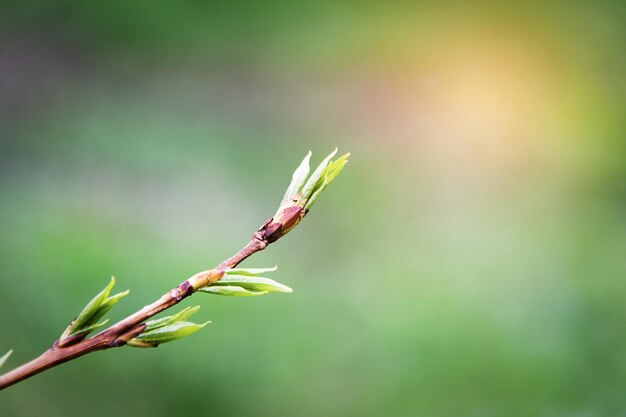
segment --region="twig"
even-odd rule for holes
[[[0,377],[0,390],[8,387],[58,365],[95,351],[123,346],[146,330],[146,321],[155,315],[175,305],[198,290],[214,284],[223,277],[228,270],[234,268],[244,260],[255,253],[264,249],[271,243],[288,233],[305,216],[319,194],[338,173],[347,161],[347,154],[333,163],[329,159],[335,154],[336,149],[318,168],[311,176],[305,185],[304,181],[308,174],[308,165],[309,153],[294,175],[285,197],[276,214],[266,222],[253,235],[249,243],[232,257],[224,261],[213,269],[200,272],[187,279],[152,303],[146,306],[94,336],[89,338],[79,334],[67,335],[54,342],[52,346],[40,356],[24,364]],[[303,168],[306,161],[306,170]]]

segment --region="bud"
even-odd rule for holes
[[[107,323],[108,320],[98,322],[117,302],[121,298],[127,295],[129,291],[125,291],[112,296],[109,296],[111,290],[115,284],[115,278],[111,277],[110,283],[87,304],[76,318],[71,322],[62,335],[59,341],[59,347],[69,346],[82,340],[90,333]]]
[[[226,269],[223,277],[218,281],[212,285],[200,288],[199,291],[216,295],[239,296],[254,296],[263,295],[272,292],[277,292],[290,293],[294,291],[291,288],[269,278],[258,276],[263,273],[276,271],[277,267],[272,268],[254,268],[248,269],[242,268],[230,269]]]
[[[272,243],[288,233],[292,229],[304,218],[317,199],[319,195],[339,173],[348,161],[349,153],[342,156],[335,161],[330,160],[337,153],[337,148],[322,161],[307,180],[310,169],[309,164],[311,152],[307,154],[292,176],[292,180],[286,192],[282,202],[273,218],[267,221],[256,233],[267,242]]]
[[[292,200],[283,201],[284,208],[280,208],[276,214],[266,226],[264,237],[270,244],[286,234],[298,224],[302,218],[306,215],[306,211],[297,205],[292,205]]]

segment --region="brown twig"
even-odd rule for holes
[[[348,153],[331,162],[331,158],[336,154],[336,150],[326,157],[313,173],[309,176],[310,151],[295,172],[284,198],[275,215],[263,224],[253,235],[249,243],[232,257],[224,261],[213,269],[201,272],[184,281],[151,304],[146,306],[93,337],[83,339],[84,334],[68,334],[53,343],[52,347],[37,358],[5,374],[0,377],[0,390],[55,366],[95,351],[118,347],[130,343],[146,329],[145,321],[155,315],[177,304],[200,288],[216,283],[224,275],[226,270],[235,267],[244,260],[282,237],[297,225],[306,215],[319,195],[338,174],[347,162]]]
[[[155,315],[177,304],[185,298],[189,296],[197,289],[214,283],[222,277],[226,269],[235,267],[244,260],[255,253],[263,249],[269,244],[266,234],[267,226],[273,224],[271,219],[254,233],[249,243],[232,257],[224,261],[213,269],[201,272],[184,281],[155,301],[96,335],[65,347],[60,347],[58,340],[54,342],[51,348],[38,357],[5,374],[0,377],[0,390],[1,390],[53,367],[95,351],[108,349],[125,345],[128,341],[142,332],[146,328],[143,322]]]

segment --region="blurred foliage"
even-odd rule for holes
[[[94,354],[41,374],[0,394],[0,416],[130,415],[475,416],[610,416],[626,414],[625,307],[626,243],[625,8],[622,2],[427,3],[405,2],[246,2],[242,3],[77,1],[4,2],[0,7],[0,234],[0,353],[15,349],[3,370],[30,359],[48,347],[110,275],[131,292],[110,315],[114,321],[146,304],[187,277],[232,255],[276,208],[297,161],[310,149],[320,156],[336,145],[353,153],[349,166],[295,231],[244,265],[280,265],[277,279],[295,290],[289,297],[193,297],[203,307],[196,320],[214,323],[192,337],[154,349],[118,349]]]

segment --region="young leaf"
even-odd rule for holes
[[[81,334],[87,335],[108,322],[108,319],[100,323],[94,324],[104,316],[108,311],[112,309],[119,299],[125,296],[129,293],[129,289],[113,296],[106,298],[93,314],[81,328],[77,328],[74,324],[72,334],[70,335]]]
[[[98,320],[105,315],[108,311],[112,309],[115,304],[123,297],[129,294],[130,290],[126,290],[126,291],[116,294],[107,298],[103,301],[101,305],[98,309],[90,319],[89,321],[90,323],[94,322]]]
[[[115,283],[115,278],[112,277],[110,283],[87,304],[76,319],[70,325],[63,334],[60,339],[60,347],[65,343],[70,343],[69,336],[85,336],[108,322],[108,320],[98,323],[101,318],[117,303],[119,299],[127,295],[129,292],[128,290],[109,297],[110,292]],[[80,338],[75,340],[80,340]]]
[[[68,337],[70,336],[81,335],[85,336],[106,324],[109,320],[107,319],[103,321],[102,322],[91,325],[87,327],[84,327],[80,329],[78,329],[68,335]]]
[[[157,319],[146,322],[146,328],[143,333],[148,332],[156,329],[162,327],[176,323],[184,321],[199,310],[201,306],[196,306],[192,307],[187,307],[182,310],[178,313],[173,315]]]
[[[111,277],[110,283],[99,293],[86,305],[78,316],[74,321],[72,327],[74,329],[81,329],[94,315],[108,296],[111,290],[115,283],[115,278]]]
[[[322,176],[325,169],[328,165],[330,160],[337,153],[338,149],[336,147],[335,150],[324,159],[318,166],[315,171],[311,175],[302,189],[302,198],[305,202],[311,195],[317,186],[318,182],[323,179]]]
[[[319,183],[317,187],[307,201],[304,207],[306,210],[310,210],[320,194],[341,171],[347,162],[350,155],[350,153],[347,153],[335,161],[328,165],[323,174],[323,181]]]
[[[135,338],[134,338],[125,343],[128,346],[140,348],[153,348],[158,346],[158,344],[150,343],[141,341]]]
[[[220,280],[210,286],[200,288],[199,291],[217,295],[244,296],[252,296],[263,295],[272,292],[279,292],[290,293],[294,290],[285,285],[268,278],[257,276],[263,273],[276,271],[277,266],[270,268],[240,268],[226,269],[225,274]]]
[[[132,340],[158,345],[159,344],[173,341],[194,333],[206,326],[210,321],[202,324],[198,324],[190,322],[179,322],[165,326],[149,331],[145,331]]]
[[[237,286],[221,286],[213,285],[211,286],[203,287],[197,290],[207,293],[216,295],[235,296],[256,296],[263,295],[269,293],[266,291],[251,291],[241,287]]]
[[[310,150],[295,171],[294,171],[291,182],[285,193],[284,198],[290,197],[296,194],[301,190],[303,185],[305,182],[310,170],[309,163],[310,158],[312,154]]]
[[[6,354],[1,357],[0,358],[0,367],[4,366],[3,365],[10,356],[12,354],[13,350],[9,350]]]
[[[327,182],[331,181],[336,177],[343,167],[348,161],[351,154],[347,153],[340,157],[336,160],[331,162],[327,168],[325,173],[327,177]]]
[[[289,293],[293,292],[292,288],[268,278],[263,277],[239,275],[228,273],[212,286],[233,286],[240,287],[246,290],[256,292],[280,292]]]
[[[269,272],[273,272],[277,270],[277,265],[272,268],[240,268],[226,269],[225,272],[227,274],[241,275],[250,276],[257,276],[264,273]]]

